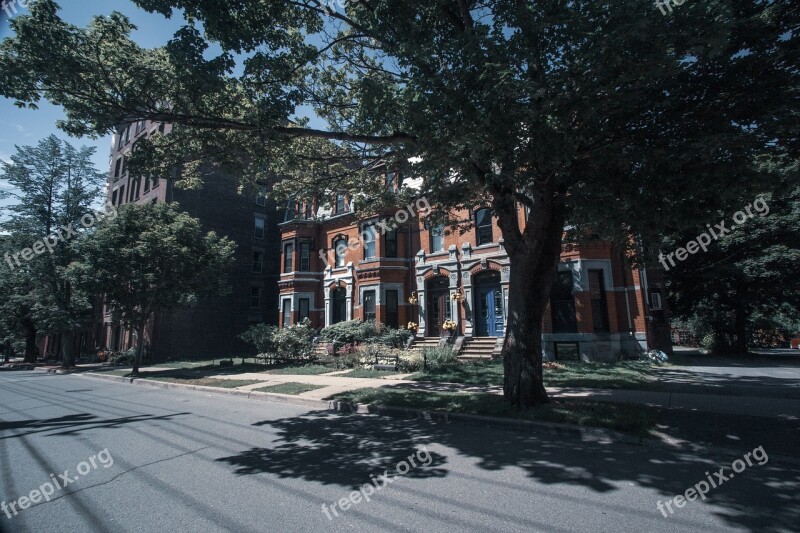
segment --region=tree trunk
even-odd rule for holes
[[[11,356],[12,346],[11,341],[7,339],[5,342],[5,344],[4,363],[9,363]]]
[[[746,284],[741,280],[737,280],[736,284],[735,317],[735,329],[736,343],[735,350],[738,355],[745,355],[748,353],[747,332],[747,310],[745,301],[747,288]]]
[[[543,404],[549,401],[543,382],[542,322],[556,273],[561,251],[565,212],[563,201],[550,191],[539,195],[524,232],[519,230],[517,203],[513,194],[495,195],[494,206],[503,235],[510,262],[509,295],[506,332],[502,352],[504,367],[504,397],[511,404],[520,407],[529,407]]]
[[[37,331],[35,325],[31,322],[26,322],[24,325],[26,337],[24,362],[32,364],[36,363],[37,353],[36,343]]]
[[[62,361],[62,366],[66,368],[75,366],[73,350],[73,332],[69,330],[62,333],[61,343]]]
[[[144,345],[144,332],[146,326],[142,325],[137,328],[137,347],[136,354],[134,360],[132,372],[133,375],[138,375],[140,366],[141,365]]]
[[[504,396],[507,401],[520,407],[527,407],[547,403],[549,400],[543,384],[542,323],[544,312],[549,294],[544,294],[539,280],[553,278],[542,272],[536,272],[535,266],[521,258],[511,257],[511,265],[508,306],[508,321],[502,353],[504,365]]]

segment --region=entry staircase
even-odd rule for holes
[[[497,348],[498,338],[494,337],[465,337],[459,347],[458,358],[465,361],[470,361],[487,360],[500,355],[501,346]],[[421,350],[426,347],[437,347],[440,341],[440,337],[425,337],[421,338],[416,338],[411,349]]]
[[[458,354],[459,359],[471,361],[486,360],[499,356],[501,348],[497,348],[498,342],[498,338],[494,337],[469,337],[464,339],[462,347]],[[502,337],[499,341],[502,342]]]

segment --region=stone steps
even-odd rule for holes
[[[477,338],[466,338],[462,348],[458,355],[459,359],[466,360],[487,360],[499,355],[499,350],[495,349],[498,339],[493,337],[479,337]]]

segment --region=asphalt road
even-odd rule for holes
[[[14,501],[19,512],[0,515],[3,531],[106,531],[110,532],[205,531],[491,531],[618,532],[747,530],[796,532],[800,526],[800,466],[773,458],[760,467],[755,463],[707,494],[707,500],[689,502],[665,518],[655,504],[675,497],[723,466],[728,477],[731,463],[753,449],[749,447],[735,454],[580,441],[576,438],[452,423],[438,424],[381,417],[332,414],[302,407],[197,392],[155,389],[76,376],[61,376],[30,372],[0,372],[0,497],[7,506]],[[66,473],[71,482],[29,508],[18,509],[32,490],[51,491],[45,486]],[[361,485],[363,492],[348,505],[337,504],[335,517],[329,507]],[[379,478],[385,471],[389,474],[409,470],[389,481]],[[380,487],[369,494],[368,483]]]

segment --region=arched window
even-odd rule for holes
[[[335,257],[334,262],[334,266],[337,268],[345,266],[345,261],[347,249],[347,239],[344,237],[337,237],[333,242],[334,255]]]

